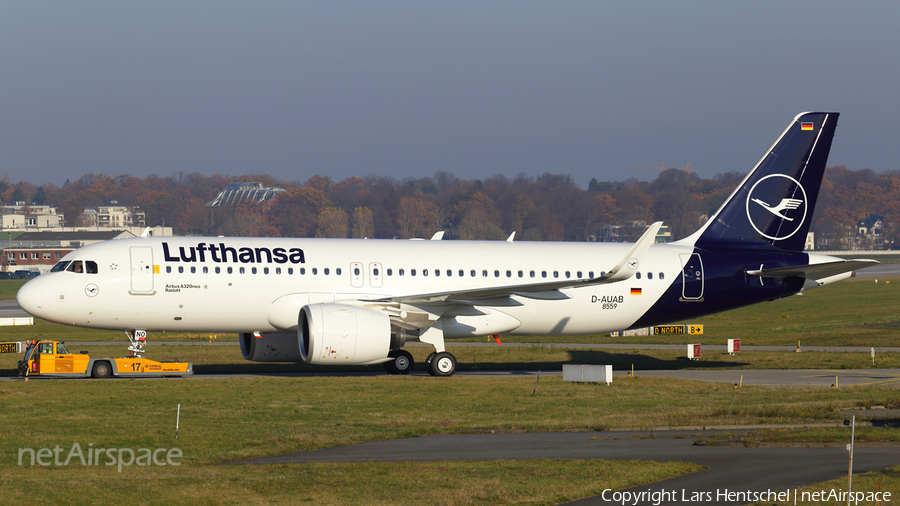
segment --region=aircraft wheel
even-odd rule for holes
[[[457,362],[454,356],[448,352],[442,352],[440,353],[436,353],[431,362],[428,369],[430,374],[433,376],[437,376],[444,377],[453,375],[455,373]]]
[[[111,373],[111,368],[108,362],[103,361],[99,361],[94,364],[91,376],[98,379],[108,378]]]
[[[425,361],[425,365],[426,369],[430,371],[431,363],[433,359],[436,354],[436,352],[431,352],[427,357]]]
[[[408,374],[413,370],[414,362],[412,355],[408,352],[404,350],[391,350],[388,355],[392,360],[384,363],[385,370],[390,374]]]

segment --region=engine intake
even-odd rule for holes
[[[363,365],[380,363],[390,360],[387,356],[390,349],[391,338],[390,321],[387,314],[349,305],[336,303],[307,304],[299,313],[298,332],[299,349],[302,360],[310,364],[331,365],[348,364]]]

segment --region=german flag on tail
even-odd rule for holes
[[[630,293],[632,295],[641,295],[642,293],[642,289],[640,288],[631,288]]]

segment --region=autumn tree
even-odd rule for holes
[[[532,200],[526,195],[517,195],[512,207],[513,211],[513,215],[512,230],[519,232],[520,235],[524,235],[524,229],[527,218],[537,209]]]
[[[493,201],[481,192],[476,192],[471,199],[460,204],[459,214],[462,218],[456,228],[456,234],[460,239],[469,240],[500,240],[505,238],[504,234],[497,221],[497,212]]]
[[[368,207],[355,207],[352,218],[353,223],[352,230],[352,238],[363,238],[374,237],[375,228],[374,223],[373,213]]]
[[[262,235],[262,231],[266,226],[266,220],[261,208],[255,205],[247,203],[242,203],[231,208],[229,213],[221,227],[224,236],[251,237]]]
[[[338,207],[328,206],[321,209],[318,214],[318,224],[315,237],[326,238],[346,238],[348,233],[348,217],[346,212]]]
[[[332,204],[323,192],[312,187],[288,188],[277,196],[268,214],[271,223],[282,237],[314,237],[318,226],[318,214],[321,209]]]
[[[397,225],[399,237],[405,239],[419,237],[419,238],[433,235],[437,228],[438,212],[438,207],[433,203],[423,199],[415,197],[404,197],[399,200],[397,207]]]
[[[608,224],[613,224],[616,220],[615,215],[618,210],[615,199],[610,195],[601,193],[597,194],[587,193],[581,200],[581,206],[583,214],[584,225],[583,232],[583,240],[588,241],[597,236],[599,227]]]

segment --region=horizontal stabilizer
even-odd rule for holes
[[[799,266],[768,269],[748,271],[747,274],[754,276],[758,276],[770,278],[776,278],[797,277],[807,279],[821,279],[879,264],[880,262],[868,259],[857,259],[853,260],[846,260]]]

